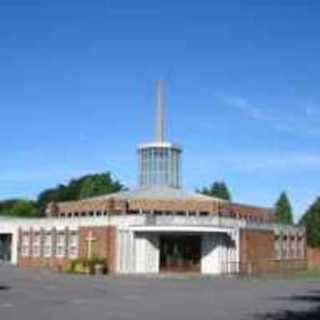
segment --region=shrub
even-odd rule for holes
[[[90,258],[81,258],[75,259],[71,262],[71,266],[70,267],[69,272],[73,273],[82,274],[94,274],[95,272],[95,266],[100,264],[103,268],[103,272],[106,273],[108,272],[106,261],[104,258],[101,258],[94,256]]]

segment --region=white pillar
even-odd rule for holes
[[[11,252],[11,263],[16,265],[18,262],[18,250],[19,242],[18,244],[19,236],[19,231],[17,228],[12,234]]]

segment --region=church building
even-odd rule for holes
[[[138,145],[139,179],[137,189],[95,197],[77,201],[50,203],[47,208],[45,217],[30,219],[0,217],[0,259],[6,260],[21,267],[67,268],[73,259],[97,257],[105,260],[111,274],[156,274],[170,272],[188,272],[213,275],[278,271],[282,268],[303,269],[305,265],[305,228],[298,226],[276,224],[273,209],[259,207],[222,200],[217,198],[187,191],[182,188],[182,146],[165,140],[164,91],[163,82],[158,81],[156,93],[156,125],[154,141]]]

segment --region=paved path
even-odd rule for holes
[[[265,319],[320,319],[320,311],[315,309],[320,303],[320,283],[311,281],[267,280],[249,280],[201,278],[161,279],[134,277],[100,278],[55,274],[47,271],[23,270],[8,266],[0,265],[0,320],[94,320],[98,319],[109,320],[124,320],[128,319],[147,320],[165,320],[185,319],[196,320],[207,319],[220,320],[260,319],[258,315]],[[283,310],[291,310],[295,313],[282,315]],[[274,315],[278,312],[282,313],[280,318]],[[271,312],[270,318],[265,316]]]

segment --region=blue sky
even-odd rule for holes
[[[315,0],[167,1],[150,1],[0,0],[0,198],[23,197],[35,197],[39,191],[83,174],[109,170],[128,187],[136,184],[137,166],[135,146],[140,142],[152,139],[154,108],[154,81],[159,78],[166,80],[168,128],[169,139],[180,142],[184,146],[183,165],[184,186],[191,190],[221,178],[227,182],[236,201],[268,206],[272,206],[282,189],[288,192],[294,206],[296,217],[319,195],[320,148],[320,59],[320,3]]]

